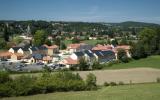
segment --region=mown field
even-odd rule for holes
[[[1,100],[159,100],[160,98],[160,84],[156,83],[152,84],[144,84],[128,85],[120,86],[104,87],[96,91],[91,91],[73,92],[61,92],[45,94],[42,94],[30,96],[18,97],[4,98]]]
[[[152,56],[142,59],[138,60],[134,60],[128,63],[125,63],[115,64],[109,67],[105,67],[104,69],[121,69],[136,68],[142,67],[151,68],[155,68],[159,69],[160,67],[160,56]]]

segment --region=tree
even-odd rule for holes
[[[45,42],[47,33],[43,30],[38,30],[35,32],[34,39],[34,45],[39,46],[44,44]]]
[[[132,58],[136,59],[145,58],[147,57],[147,53],[145,51],[144,45],[142,43],[138,42],[137,45],[133,45],[131,49],[131,52]]]
[[[45,41],[45,45],[46,44],[49,46],[53,45],[52,44],[50,40],[46,39]]]
[[[96,84],[96,76],[94,74],[90,73],[87,75],[86,81],[86,85],[88,90],[96,89],[97,85]]]
[[[79,70],[84,71],[89,69],[89,65],[87,63],[84,58],[81,58],[79,61],[79,66],[78,64]]]
[[[18,44],[22,42],[23,40],[24,39],[18,36],[17,36],[13,38],[14,43]]]
[[[123,49],[119,49],[118,51],[117,58],[121,61],[125,63],[129,62],[129,60],[125,50]]]
[[[145,51],[148,55],[151,55],[154,51],[155,53],[155,50],[158,44],[157,43],[157,34],[155,30],[154,29],[146,28],[140,32],[139,36],[140,40],[139,41],[143,44]]]
[[[67,48],[66,44],[63,42],[61,42],[60,49],[64,50],[65,49]]]
[[[9,32],[7,26],[5,24],[4,31],[4,36],[3,36],[5,40],[5,41],[9,41]]]
[[[4,49],[6,46],[6,41],[2,38],[0,38],[0,49]]]
[[[72,38],[72,43],[80,43],[80,40],[76,38],[74,38],[73,40]]]

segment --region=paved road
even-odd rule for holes
[[[144,68],[134,68],[132,69],[128,69],[112,70],[108,70],[92,71],[82,71],[77,73],[79,73],[81,77],[86,78],[86,75],[89,73],[94,73],[92,74],[96,75],[97,79],[97,84],[101,85],[105,83],[103,82],[115,82],[119,83],[121,81],[125,83],[131,83],[129,82],[135,83],[139,83],[152,82],[156,82],[156,80],[159,76],[160,79],[160,69]]]

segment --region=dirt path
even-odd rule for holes
[[[89,73],[94,73],[92,74],[96,75],[97,79],[97,84],[101,85],[105,82],[117,82],[117,83],[121,81],[125,83],[131,83],[129,82],[135,83],[139,83],[152,82],[156,82],[156,80],[159,76],[160,79],[160,71],[159,69],[145,68],[134,68],[132,69],[128,69],[112,70],[105,70],[93,71],[89,71],[77,72],[79,73],[81,77],[86,78],[86,75]]]

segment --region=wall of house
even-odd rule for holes
[[[21,48],[16,52],[19,53],[24,54],[24,52]]]
[[[78,57],[73,53],[70,57],[74,60],[78,60]]]
[[[10,48],[8,51],[12,53],[15,53],[13,49],[14,48]]]
[[[13,54],[12,56],[11,54],[11,60],[18,60],[17,56]]]
[[[48,55],[53,56],[54,52],[54,50],[52,49],[48,49]]]

